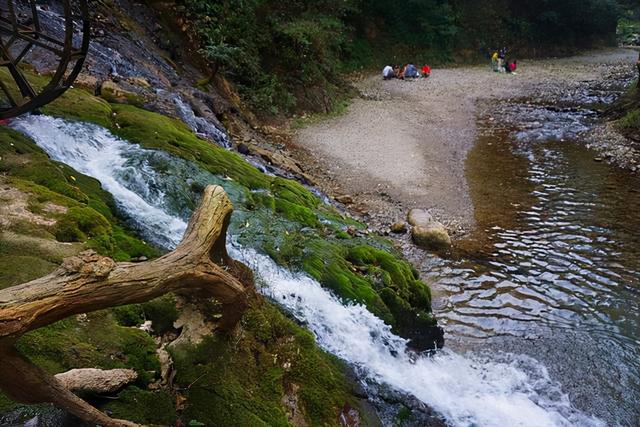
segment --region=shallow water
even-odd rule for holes
[[[436,283],[438,316],[446,331],[449,344],[462,348],[490,348],[528,354],[545,363],[553,378],[560,381],[575,403],[584,410],[607,420],[609,424],[636,425],[640,422],[640,191],[640,179],[595,160],[595,155],[579,143],[584,131],[588,131],[593,114],[582,110],[553,111],[543,106],[523,104],[502,112],[490,120],[485,117],[480,124],[482,136],[468,158],[467,172],[478,228],[450,260],[428,262],[423,268]]]

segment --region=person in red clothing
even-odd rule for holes
[[[422,68],[421,70],[422,76],[423,78],[427,78],[429,77],[431,72],[431,68],[429,65],[425,64]]]
[[[510,73],[515,73],[517,69],[517,61],[514,60],[513,62],[509,63],[508,63],[507,67],[507,71]]]

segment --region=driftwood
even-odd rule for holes
[[[194,298],[215,298],[223,306],[222,328],[231,328],[238,322],[247,303],[247,298],[254,290],[251,270],[228,256],[225,245],[226,232],[233,206],[221,186],[208,186],[205,191],[201,205],[193,215],[180,245],[173,251],[157,259],[142,263],[118,263],[89,251],[65,260],[61,267],[49,275],[24,284],[0,290],[0,388],[14,400],[25,403],[50,402],[65,409],[87,422],[107,426],[131,426],[136,424],[123,420],[112,419],[72,393],[57,380],[19,354],[14,346],[17,339],[28,332],[74,315],[121,305],[144,302],[171,292]]]
[[[91,368],[85,368],[81,369],[73,369],[63,373],[57,374],[54,377],[67,389],[76,392],[97,394],[114,392],[137,379],[138,375],[136,371],[131,369],[116,369],[106,370]]]

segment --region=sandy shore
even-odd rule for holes
[[[473,207],[465,179],[465,159],[476,140],[476,115],[479,101],[527,97],[540,97],[561,100],[564,93],[576,89],[585,81],[605,81],[613,69],[634,64],[638,52],[626,49],[614,49],[559,60],[521,61],[518,75],[499,74],[490,71],[488,66],[436,69],[430,78],[411,81],[384,81],[377,75],[356,83],[363,96],[353,101],[346,113],[340,117],[304,127],[296,133],[297,156],[310,166],[309,172],[319,179],[321,188],[331,195],[350,195],[354,202],[353,209],[368,215],[373,225],[383,227],[396,220],[403,219],[408,209],[417,207],[429,209],[455,233],[471,229],[474,225]]]

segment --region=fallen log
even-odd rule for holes
[[[11,398],[24,404],[50,402],[72,413],[87,422],[107,426],[131,426],[135,424],[125,420],[112,419],[75,395],[54,377],[24,358],[13,346],[18,338],[28,332],[71,316],[121,305],[145,302],[171,292],[198,299],[212,298],[221,303],[223,311],[221,328],[230,329],[238,322],[247,304],[247,298],[254,291],[252,274],[248,267],[229,258],[225,245],[226,233],[233,207],[224,190],[218,186],[208,186],[205,190],[202,202],[192,217],[181,243],[175,250],[157,259],[142,263],[119,263],[90,251],[85,252],[65,260],[60,268],[44,277],[0,291],[0,388]]]

